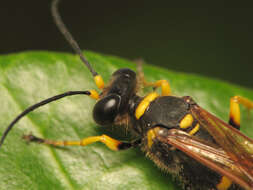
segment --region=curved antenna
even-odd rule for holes
[[[80,57],[80,58],[84,64],[88,67],[89,71],[91,72],[93,76],[97,76],[98,74],[91,66],[90,64],[83,54],[78,44],[73,37],[63,22],[60,15],[58,10],[58,6],[59,0],[53,0],[51,8],[52,14],[55,22],[58,28],[65,38],[69,43],[74,50]]]
[[[70,91],[63,93],[49,98],[44,100],[29,107],[17,116],[9,125],[4,132],[1,138],[0,143],[0,149],[2,145],[8,134],[13,127],[19,120],[32,111],[40,107],[49,103],[65,97],[67,96],[78,95],[82,95],[80,94],[86,95],[90,95],[92,94],[88,91]]]

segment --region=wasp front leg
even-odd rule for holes
[[[253,109],[253,101],[250,100],[246,98],[239,96],[235,96],[230,99],[230,109],[229,120],[229,124],[233,126],[235,128],[239,130],[240,128],[240,109],[239,105],[241,104],[249,110]]]
[[[81,140],[75,141],[55,141],[47,139],[40,138],[31,134],[29,135],[24,135],[23,138],[24,139],[28,142],[42,143],[43,144],[55,146],[86,146],[90,144],[92,144],[96,142],[101,142],[106,145],[109,149],[116,151],[120,150],[124,150],[130,148],[135,147],[140,143],[139,141],[135,141],[131,143],[123,142],[119,141],[108,136],[103,134],[104,135],[98,136],[93,136],[85,138]]]
[[[142,66],[143,62],[142,60],[138,60],[136,61],[137,65],[137,75],[138,83],[139,83],[145,87],[153,87],[155,89],[159,87],[161,87],[162,95],[163,96],[167,96],[171,95],[171,90],[169,82],[166,80],[159,80],[155,82],[148,82],[145,78]]]

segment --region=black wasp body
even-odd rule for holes
[[[217,185],[221,182],[222,176],[196,161],[181,151],[174,148],[167,143],[160,141],[159,137],[164,136],[166,137],[169,130],[174,129],[182,130],[189,133],[194,132],[195,136],[206,141],[217,145],[218,146],[212,136],[200,125],[196,119],[192,117],[192,120],[186,123],[184,129],[182,129],[182,122],[191,116],[190,107],[195,104],[190,97],[162,96],[157,96],[144,107],[144,113],[138,118],[136,118],[136,112],[138,108],[145,99],[146,98],[136,95],[137,89],[137,80],[136,73],[129,69],[120,69],[112,75],[112,78],[110,84],[102,94],[103,98],[98,101],[94,108],[93,115],[96,122],[101,125],[116,125],[121,124],[121,126],[127,128],[130,133],[138,139],[131,145],[142,147],[141,148],[145,154],[152,160],[162,169],[172,174],[177,179],[180,181],[185,189],[208,189],[215,189]],[[131,147],[129,143],[123,143],[119,145],[119,149],[123,149]],[[233,184],[226,189],[232,190],[241,189],[238,185]]]
[[[101,91],[99,94],[96,90],[78,91],[71,91],[57,95],[30,106],[15,118],[9,125],[2,135],[0,142],[0,149],[9,132],[19,120],[32,111],[46,104],[68,96],[77,95],[87,95],[97,101],[93,110],[93,117],[96,123],[102,126],[115,125],[120,126],[136,138],[132,141],[126,142],[122,142],[105,135],[87,137],[81,140],[73,141],[57,141],[39,138],[31,134],[23,137],[26,141],[41,143],[56,146],[84,146],[97,142],[102,142],[109,148],[114,151],[127,149],[133,147],[140,147],[149,158],[155,162],[157,166],[173,175],[180,183],[183,188],[189,190],[193,189],[200,190],[238,190],[243,188],[247,190],[253,189],[253,140],[240,133],[240,116],[239,103],[249,109],[253,109],[253,101],[240,96],[232,97],[230,101],[230,112],[229,125],[214,116],[200,107],[189,96],[181,97],[172,96],[169,83],[165,80],[161,80],[154,82],[147,82],[142,71],[135,72],[129,69],[120,69],[113,73],[111,79],[107,85],[104,85],[103,79],[91,66],[81,51],[78,45],[63,23],[59,14],[57,7],[59,0],[53,0],[52,7],[52,13],[56,24],[65,37],[92,75],[96,85]],[[154,91],[142,97],[137,94],[141,86],[157,88],[161,88],[161,95]]]

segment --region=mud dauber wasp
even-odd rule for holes
[[[17,122],[24,116],[39,107],[67,96],[80,94],[89,96],[97,101],[93,110],[93,117],[97,124],[102,126],[117,125],[127,128],[129,132],[136,136],[135,140],[127,142],[122,142],[105,135],[88,137],[80,141],[56,141],[40,138],[30,134],[23,137],[26,141],[41,143],[56,146],[85,146],[99,141],[103,143],[109,148],[116,151],[135,147],[139,147],[161,168],[177,177],[182,183],[184,189],[241,189],[241,187],[248,189],[253,189],[253,140],[239,132],[240,126],[240,115],[239,104],[243,105],[249,109],[253,109],[253,102],[243,97],[237,96],[231,98],[230,107],[230,116],[229,125],[198,106],[189,96],[180,97],[172,96],[169,83],[165,80],[159,80],[155,82],[147,82],[140,68],[138,75],[130,69],[124,68],[114,72],[108,85],[104,85],[103,79],[93,68],[89,63],[72,37],[61,20],[57,10],[57,5],[60,0],[54,0],[52,7],[53,16],[59,28],[64,35],[85,64],[94,78],[96,85],[102,92],[100,93],[94,90],[82,91],[71,91],[50,98],[36,104],[28,108],[17,117],[13,121],[8,127],[1,138],[0,145],[2,145],[7,135],[14,125]],[[161,88],[161,95],[154,91],[143,97],[136,95],[140,85]]]

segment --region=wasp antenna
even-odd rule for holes
[[[16,117],[9,125],[4,132],[1,138],[0,143],[0,149],[2,145],[8,134],[13,127],[19,120],[32,111],[42,106],[57,100],[63,98],[67,96],[78,95],[82,95],[80,94],[87,95],[91,95],[91,92],[89,91],[70,91],[63,93],[49,98],[44,100],[29,107]]]
[[[88,67],[89,71],[91,72],[93,76],[97,76],[98,74],[91,66],[90,64],[83,54],[78,44],[73,37],[63,22],[59,13],[58,8],[58,2],[59,4],[60,0],[53,0],[51,8],[52,14],[55,22],[58,28],[65,38],[69,43],[74,50],[80,57],[80,58],[84,64]]]

